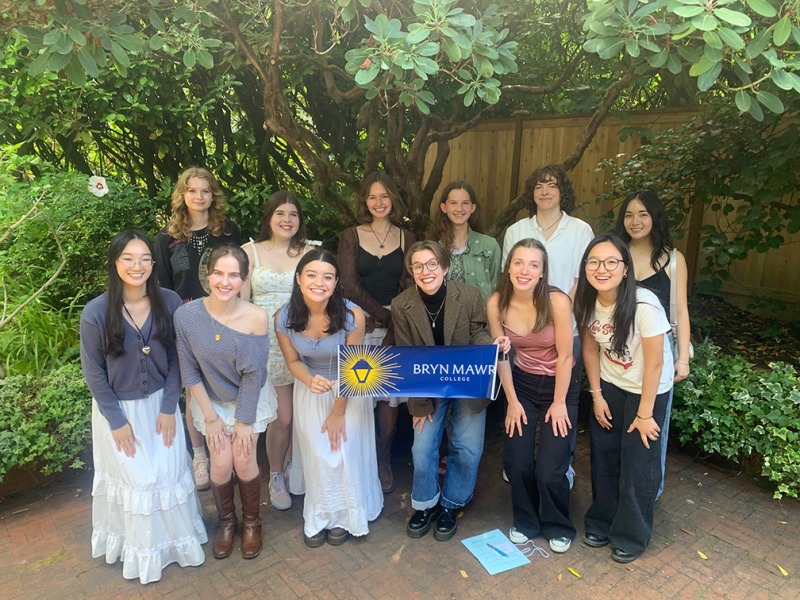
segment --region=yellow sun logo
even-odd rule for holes
[[[339,394],[344,397],[363,396],[388,396],[390,392],[399,390],[391,382],[403,378],[397,373],[400,364],[392,362],[399,354],[391,354],[391,347],[373,346],[341,346],[339,354]]]

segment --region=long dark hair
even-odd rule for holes
[[[560,192],[560,207],[562,211],[569,215],[578,208],[575,193],[572,185],[563,167],[557,164],[549,164],[536,169],[526,181],[524,193],[529,199],[531,208],[530,209],[533,216],[537,211],[537,207],[533,195],[534,189],[538,183],[554,179]]]
[[[650,264],[654,271],[658,271],[665,267],[669,264],[669,258],[673,245],[668,228],[668,223],[662,202],[654,191],[645,189],[629,193],[626,197],[618,212],[614,230],[614,234],[620,238],[627,244],[632,240],[627,232],[624,223],[625,213],[630,203],[634,200],[639,200],[644,206],[652,219],[652,229],[649,237],[653,247]],[[667,262],[661,265],[659,261],[665,253],[667,257]]]
[[[333,293],[329,299],[326,308],[326,314],[329,320],[329,325],[324,331],[328,336],[346,328],[347,314],[353,315],[352,311],[346,305],[343,289],[339,276],[340,271],[334,254],[327,250],[321,249],[314,249],[306,253],[297,265],[292,291],[287,307],[287,327],[294,331],[302,333],[308,327],[308,310],[297,280],[309,263],[316,260],[331,264],[334,268],[337,279]]]
[[[444,188],[440,196],[439,204],[439,208],[433,221],[429,236],[430,239],[438,241],[449,251],[452,246],[453,240],[453,225],[449,218],[441,209],[441,204],[446,204],[449,194],[454,190],[463,190],[467,192],[471,202],[476,208],[468,220],[468,225],[473,230],[478,232],[481,228],[480,207],[477,200],[477,196],[473,188],[470,183],[464,180],[458,180],[450,183]]]
[[[271,219],[277,208],[285,204],[291,204],[297,210],[299,221],[299,226],[297,231],[291,239],[289,249],[286,254],[293,257],[299,255],[306,243],[306,234],[303,211],[299,201],[295,195],[288,191],[284,190],[279,190],[271,195],[264,205],[259,235],[257,241],[269,241],[272,237],[272,230],[270,224]]]
[[[531,238],[521,240],[514,244],[509,253],[502,273],[498,281],[496,289],[498,296],[498,308],[501,315],[505,312],[509,305],[514,289],[510,279],[509,270],[515,251],[519,248],[531,248],[539,250],[543,256],[542,261],[543,277],[535,284],[532,300],[537,315],[532,332],[540,332],[552,319],[552,306],[549,293],[561,290],[548,284],[549,264],[549,259],[545,248],[539,241]]]
[[[124,338],[123,293],[124,285],[117,271],[117,261],[132,240],[140,240],[145,243],[152,257],[156,256],[153,244],[144,233],[134,230],[126,230],[117,234],[109,244],[107,265],[108,275],[108,307],[105,318],[105,324],[107,340],[104,353],[113,357],[121,357],[124,353]],[[150,300],[150,307],[155,330],[155,336],[164,346],[168,347],[174,344],[175,336],[172,321],[162,296],[154,263],[151,272],[145,284],[145,292]]]
[[[623,266],[627,266],[628,270],[627,277],[623,278],[617,290],[617,297],[611,320],[615,331],[611,339],[611,348],[614,353],[622,354],[625,348],[635,320],[637,300],[636,295],[636,284],[630,252],[627,245],[618,237],[612,234],[600,234],[590,242],[583,256],[579,273],[574,305],[576,321],[579,328],[588,328],[594,318],[597,290],[588,282],[585,265],[590,254],[594,247],[605,242],[609,242],[617,248],[622,258]]]
[[[397,224],[406,216],[406,208],[399,191],[392,178],[384,171],[374,171],[363,178],[361,184],[357,208],[357,218],[360,224],[367,224],[373,222],[373,217],[368,208],[366,203],[370,193],[371,188],[374,183],[379,183],[384,186],[392,202],[392,208],[389,215],[390,223]]]

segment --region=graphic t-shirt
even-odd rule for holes
[[[667,392],[673,386],[673,360],[667,334],[670,330],[669,322],[657,297],[651,291],[637,287],[637,309],[632,331],[629,335],[623,352],[619,354],[611,350],[611,340],[614,333],[614,327],[611,319],[616,305],[605,307],[596,301],[594,317],[589,326],[591,333],[600,346],[600,374],[602,379],[626,391],[637,394],[641,393],[644,368],[644,353],[642,345],[642,339],[664,334],[663,341],[664,362],[657,393]]]

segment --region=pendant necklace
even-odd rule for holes
[[[224,330],[227,325],[227,323],[235,310],[235,308],[229,312],[224,322],[224,323],[217,319],[210,311],[206,305],[206,310],[213,321],[221,325],[220,329],[214,334],[214,340],[218,342],[221,340],[221,334]]]
[[[378,242],[381,249],[385,248],[385,243],[388,237],[392,230],[393,225],[392,227],[391,223],[382,242],[380,239],[371,224],[367,224]]]
[[[202,254],[207,244],[209,237],[209,232],[207,227],[200,230],[194,231],[193,230],[190,240],[191,245],[196,251],[198,255]]]
[[[546,232],[551,229],[557,224],[558,224],[563,216],[563,212],[562,212],[557,220],[550,225],[546,227],[542,227],[537,216],[537,225],[538,225],[541,232]]]
[[[439,308],[435,313],[435,314],[430,312],[425,304],[423,302],[423,306],[431,321],[431,326],[433,330],[436,326],[436,321],[444,306],[446,301],[446,296],[442,302]]]
[[[150,355],[151,349],[148,343],[149,339],[149,333],[146,339],[141,330],[136,323],[126,305],[123,302],[123,308],[139,335],[143,342],[143,347],[141,348],[141,352],[146,355]],[[152,324],[151,326],[151,333],[152,331]]]

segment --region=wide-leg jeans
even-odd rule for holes
[[[602,392],[612,415],[612,428],[607,430],[600,426],[593,414],[590,418],[592,485],[592,503],[585,516],[585,532],[609,537],[611,546],[638,555],[647,547],[652,533],[654,504],[661,479],[661,445],[658,440],[649,442],[649,449],[644,446],[639,431],[627,432],[638,411],[640,395],[625,391],[601,379]],[[663,424],[670,391],[656,395],[653,414],[660,428]]]

